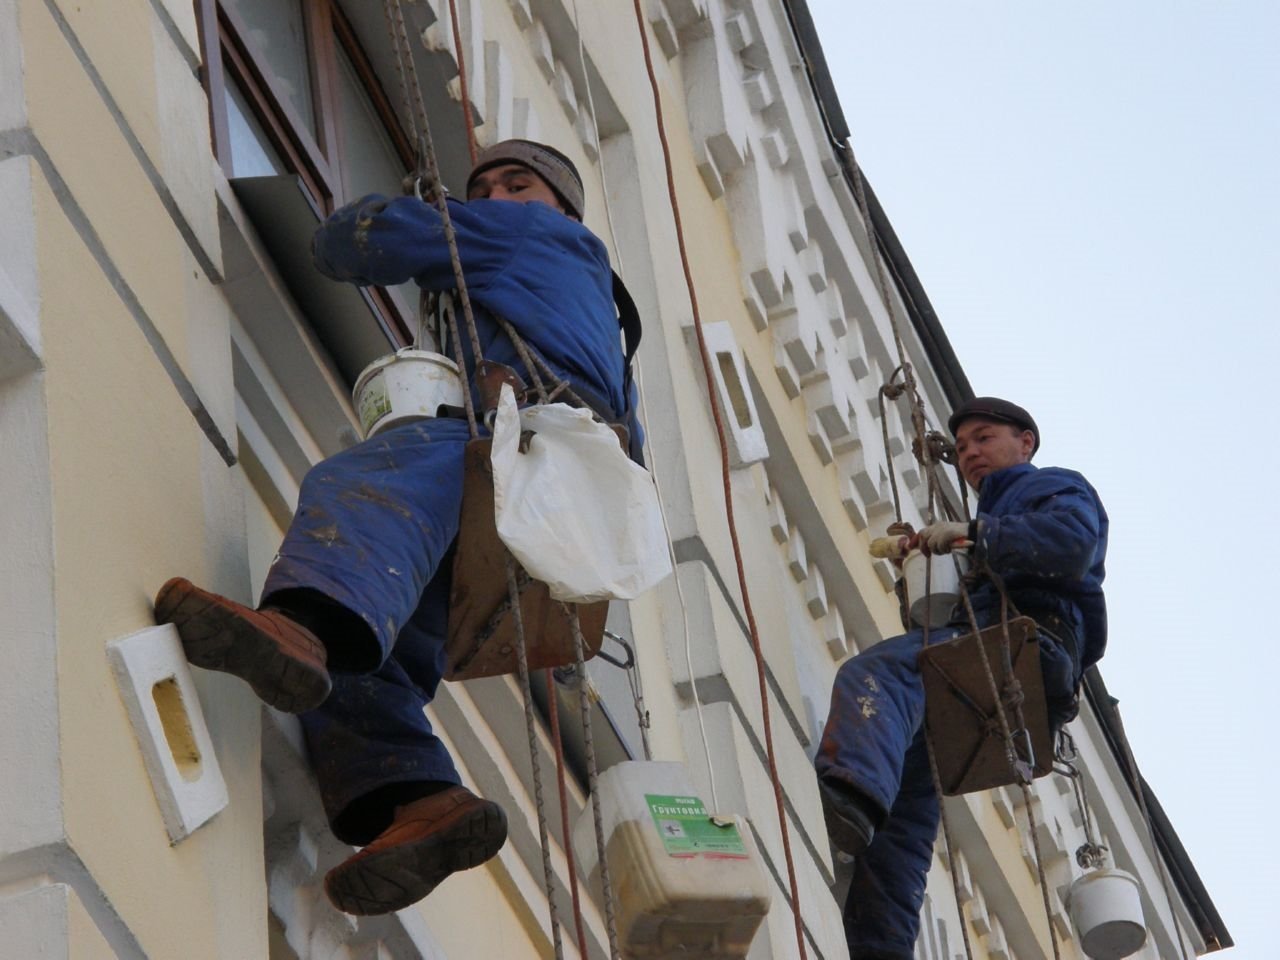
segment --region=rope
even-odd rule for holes
[[[557,782],[560,799],[561,828],[564,845],[568,854],[566,858],[575,928],[580,956],[587,958],[586,938],[581,908],[575,858],[571,849],[571,836],[567,798],[564,750],[560,731],[557,694],[554,672],[546,669],[545,676],[551,734],[556,762]]]
[[[619,948],[612,881],[607,859],[602,810],[590,712],[591,702],[585,662],[585,643],[576,606],[561,603],[561,607],[569,620],[575,648],[575,667],[580,685],[580,708],[588,770],[590,795],[605,909],[606,928],[612,960],[622,960]]]
[[[410,136],[414,143],[418,142],[420,134],[414,108],[415,104],[412,98],[408,81],[404,54],[396,26],[397,18],[393,10],[391,0],[384,0],[383,5],[384,17],[388,30],[390,42],[395,58],[395,63],[401,97],[405,110],[405,118],[408,123]]]
[[[549,835],[546,818],[531,687],[519,586],[517,582],[514,559],[508,554],[506,566],[506,573],[513,620],[515,629],[519,680],[523,695],[525,720],[531,763],[542,856],[545,888],[547,895],[555,957],[560,960],[564,957],[559,918],[554,896],[554,877],[552,869]]]
[[[430,196],[435,202],[442,220],[443,231],[450,255],[451,265],[463,311],[464,323],[472,345],[474,362],[479,362],[483,357],[468,289],[458,251],[456,233],[448,206],[445,188],[441,179],[429,121],[427,116],[406,27],[401,0],[387,0],[389,5],[385,8],[388,17],[394,19],[392,38],[397,47],[397,57],[403,57],[408,69],[409,82],[406,86],[406,112],[412,112],[412,107],[407,101],[407,89],[415,90],[417,105],[421,111],[421,128],[418,133],[419,165],[425,174]],[[473,438],[477,435],[473,409],[468,401],[466,405]]]
[[[985,647],[981,640],[981,632],[967,587],[961,583],[961,597],[976,643],[977,649],[995,706],[995,713],[1005,745],[1007,758],[1020,783],[1023,782],[1023,771],[1019,765],[1012,731]],[[1009,642],[1006,613],[1002,605],[1002,617],[1004,632],[1002,641],[1006,646]]]
[[[756,661],[763,721],[763,730],[770,774],[785,857],[800,960],[807,958],[797,876],[792,852],[782,789],[777,769],[763,653],[748,590],[741,547],[734,518],[728,448],[723,420],[714,387],[715,379],[708,346],[706,342],[687,250],[676,191],[670,146],[667,138],[660,93],[647,35],[641,0],[634,0],[634,9],[655,110],[657,130],[662,148],[669,196],[679,252],[690,302],[699,351],[708,388],[708,398],[719,442],[725,509],[745,615],[749,628]]]
[[[933,785],[938,801],[942,833],[947,854],[957,911],[959,915],[961,932],[967,960],[973,960],[972,946],[962,903],[955,849],[952,842],[949,824],[932,738],[926,735],[925,741]]]
[[[847,157],[847,168],[852,171],[852,184],[855,197],[867,233],[869,252],[874,265],[878,291],[887,312],[903,379],[901,390],[907,393],[914,435],[921,440],[918,455],[928,477],[932,480],[933,455],[923,440],[927,433],[922,401],[919,395],[913,369],[908,359],[895,308],[889,294],[889,286],[878,244],[878,240],[866,197],[861,170],[855,158],[851,144],[846,140],[844,147]],[[935,518],[933,500],[930,496],[927,512],[930,524]],[[891,459],[888,472],[894,473]]]
[[[1028,826],[1035,858],[1039,882],[1054,960],[1060,960],[1060,951],[1055,928],[1052,922],[1052,911],[1047,880],[1045,876],[1043,861],[1036,824],[1031,787],[1030,783],[1022,782],[1021,788],[1027,813]]]
[[[449,0],[449,6],[453,40],[458,69],[461,103],[471,165],[475,165],[478,154],[468,86],[466,62],[456,0]]]
[[[878,393],[878,399],[883,440],[894,507],[896,520],[900,525],[903,521],[902,506],[894,466],[888,427],[887,407],[886,400],[892,392],[894,400],[900,393],[902,388],[893,388],[891,384],[902,368],[898,367],[891,375],[889,383],[883,385]]]
[[[384,0],[384,11],[388,24],[405,109],[418,145],[418,170],[414,178],[414,191],[419,195],[424,178],[439,212],[474,363],[481,363],[483,354],[469,292],[458,249],[456,231],[450,213],[400,0]],[[549,832],[546,817],[522,610],[514,560],[508,553],[506,567],[509,600],[516,636],[518,674],[523,696],[544,875],[555,958],[563,960],[561,929],[555,898]],[[602,874],[604,879],[606,915],[612,958],[619,960],[612,894],[605,856],[589,710],[584,701],[583,720]],[[495,315],[495,319],[512,341],[543,402],[561,391],[582,402],[553,371],[557,386],[553,394],[548,392],[538,369],[550,370],[544,360],[528,347],[509,322]],[[455,0],[449,0],[464,120],[472,165],[476,162],[477,150],[468,89],[466,63]],[[569,830],[563,754],[554,689],[550,689],[549,707],[555,745],[563,837],[569,846]],[[572,850],[566,849],[572,901],[580,954],[586,957],[586,941]],[[465,356],[451,299],[444,310],[459,370],[466,371]],[[470,388],[462,391],[471,438],[477,438],[479,431]],[[575,610],[571,619],[581,675],[585,678],[581,632]],[[420,120],[420,128],[414,121],[415,108]]]

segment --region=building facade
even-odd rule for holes
[[[0,953],[2,958],[521,958],[553,955],[537,813],[545,806],[565,956],[577,956],[546,693],[534,729],[547,800],[536,797],[520,689],[512,676],[444,685],[430,711],[467,784],[507,808],[511,841],[490,865],[453,877],[418,907],[371,921],[336,914],[321,894],[323,872],[350,852],[328,833],[294,718],[264,710],[239,681],[187,667],[170,631],[154,627],[150,598],[169,576],[182,575],[249,603],[255,599],[309,466],[357,439],[350,389],[364,365],[412,337],[417,297],[411,290],[362,291],[324,281],[309,265],[309,234],[327,212],[368,192],[396,193],[415,160],[411,86],[402,85],[385,13],[401,8],[445,183],[459,192],[469,163],[457,38],[478,142],[525,136],[561,146],[584,172],[588,225],[605,240],[645,319],[638,364],[649,457],[666,512],[677,574],[637,601],[613,605],[608,628],[636,652],[590,663],[595,747],[601,766],[643,756],[683,762],[707,806],[747,816],[772,887],[772,907],[749,956],[847,955],[811,760],[840,660],[900,630],[893,568],[866,548],[898,512],[919,526],[928,497],[904,409],[879,397],[905,355],[933,425],[967,394],[966,380],[874,196],[861,209],[843,122],[802,0],[645,0],[641,3],[699,318],[686,286],[650,78],[632,3],[549,0],[458,0],[412,0],[384,5],[353,0],[0,0],[0,441],[0,543],[0,646],[11,666],[0,678]],[[974,956],[1016,958],[1083,957],[1064,904],[1086,827],[1069,778],[1037,781],[1029,812],[1020,792],[1004,788],[946,801],[955,855],[938,845],[917,953],[924,960]],[[1199,954],[1231,943],[1167,821],[1149,835],[1118,727],[1100,678],[1094,677],[1074,732],[1097,838],[1141,884],[1148,937],[1141,959]],[[588,808],[574,677],[557,681],[571,820]],[[799,898],[792,902],[762,715],[766,702]],[[763,660],[757,667],[727,519],[728,490]],[[608,956],[603,908],[589,896],[582,907],[590,956]],[[1049,916],[1042,904],[1028,812],[1049,884]],[[710,397],[721,410],[728,487]],[[697,340],[700,324],[712,363],[706,376]]]

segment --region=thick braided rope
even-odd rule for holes
[[[551,863],[549,833],[546,818],[531,687],[519,586],[516,579],[514,559],[508,554],[506,566],[507,583],[516,636],[517,658],[519,679],[523,695],[526,729],[529,747],[543,864],[544,880],[548,903],[555,956],[559,960],[564,957],[558,913],[554,896],[554,877]]]
[[[575,667],[579,681],[579,701],[588,771],[591,804],[604,899],[606,926],[612,960],[621,960],[621,954],[619,950],[613,886],[606,853],[606,840],[604,834],[601,800],[598,787],[598,771],[595,753],[590,712],[591,704],[585,661],[585,643],[576,606],[567,604],[560,604],[569,621],[574,641],[575,655]]]

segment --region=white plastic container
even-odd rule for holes
[[[615,901],[620,951],[630,959],[744,958],[770,904],[769,883],[744,817],[713,815],[693,792],[691,779],[682,763],[629,761],[610,767],[598,779],[607,857]],[[588,805],[574,826],[573,845],[582,871],[598,900],[602,895],[592,810]]]
[[[393,354],[379,358],[362,371],[353,390],[353,400],[365,439],[391,427],[435,416],[440,405],[463,406],[463,384],[456,364],[441,354],[406,346]]]
[[[1143,947],[1147,936],[1142,910],[1139,885],[1136,879],[1126,872],[1113,868],[1096,870],[1079,877],[1072,885],[1068,894],[1068,909],[1084,953],[1094,960],[1120,960],[1131,955]]]
[[[903,564],[903,573],[908,604],[912,621],[922,627],[926,621],[926,613],[931,627],[940,627],[947,623],[956,604],[960,602],[960,573],[956,570],[967,571],[969,563],[968,555],[961,551],[954,551],[950,554],[927,556],[917,549],[909,552]]]

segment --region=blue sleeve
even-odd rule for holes
[[[1071,472],[1045,469],[1036,476],[1034,490],[1018,504],[1018,508],[1003,515],[979,513],[977,517],[978,549],[992,567],[1003,576],[1022,575],[1071,581],[1083,580],[1093,566],[1100,541],[1101,527],[1098,502],[1086,481]]]
[[[453,289],[456,284],[441,215],[436,208],[415,197],[386,198],[375,193],[336,210],[317,230],[311,246],[316,267],[331,279],[363,285],[393,286],[412,279],[430,290]],[[528,213],[521,204],[484,202],[467,205],[450,200],[449,208],[468,287],[482,288],[508,264],[523,241]]]

